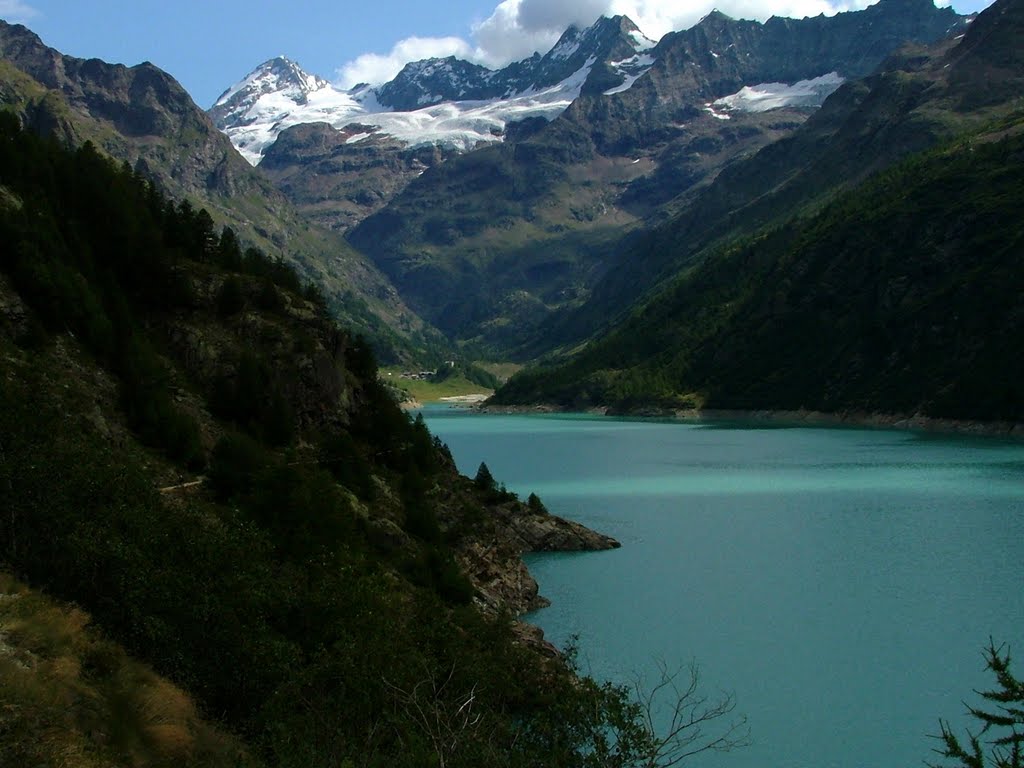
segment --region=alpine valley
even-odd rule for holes
[[[694,680],[663,679],[690,723],[666,736],[636,690],[589,678],[518,617],[545,602],[520,558],[527,551],[616,549],[618,541],[551,514],[535,494],[519,500],[482,463],[474,479],[459,475],[450,451],[398,405],[376,362],[469,370],[479,360],[525,364],[494,396],[493,403],[664,415],[710,408],[940,417],[1012,428],[1024,420],[1022,329],[1024,322],[1024,0],[1000,0],[971,18],[923,0],[882,0],[864,10],[802,19],[737,20],[716,12],[655,42],[622,15],[567,29],[552,49],[496,70],[452,58],[411,62],[392,81],[342,90],[284,57],[263,63],[203,111],[172,76],[147,62],[130,66],[62,55],[22,25],[0,25],[0,765],[407,768],[664,766],[697,751],[744,743],[732,696],[705,698]]]
[[[210,112],[212,119],[290,200],[318,224],[343,233],[388,276],[409,306],[453,340],[489,356],[531,358],[551,348],[550,324],[583,307],[605,278],[619,273],[631,238],[678,212],[724,168],[793,133],[846,80],[867,76],[903,43],[928,44],[962,34],[967,20],[926,0],[885,0],[863,11],[799,20],[774,18],[765,23],[733,20],[715,11],[692,28],[652,43],[627,17],[603,18],[587,29],[569,28],[551,51],[494,71],[454,59],[417,61],[380,88],[362,87],[343,93],[284,59],[269,61],[224,94]],[[648,286],[639,285],[616,309],[623,309]]]

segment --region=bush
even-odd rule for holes
[[[218,314],[222,317],[229,317],[234,315],[241,311],[245,305],[245,300],[244,295],[240,281],[237,278],[231,277],[224,281],[217,295],[217,306]]]
[[[213,449],[207,473],[208,481],[220,498],[225,499],[248,494],[252,491],[258,478],[268,465],[270,460],[264,449],[249,436],[239,433],[231,433],[221,438]]]

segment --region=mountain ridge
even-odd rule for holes
[[[229,224],[244,243],[297,265],[306,280],[317,282],[340,317],[375,338],[386,358],[410,354],[397,349],[409,345],[401,337],[435,334],[405,306],[389,281],[376,267],[337,236],[309,225],[282,194],[243,160],[231,144],[174,78],[148,62],[133,67],[67,56],[50,47],[25,25],[0,24],[0,102],[18,114],[25,126],[75,147],[87,141],[160,184],[165,191],[206,209],[216,224]]]
[[[530,118],[554,119],[582,90],[620,86],[639,71],[635,65],[616,66],[616,62],[627,62],[654,45],[624,16],[610,18],[603,17],[586,29],[570,27],[547,55],[538,54],[495,70],[451,56],[408,62],[392,81],[375,87],[363,85],[345,91],[301,70],[295,63],[281,57],[262,63],[241,81],[225,91],[209,111],[216,125],[231,137],[236,147],[253,165],[258,164],[281,131],[296,125],[324,122],[339,130],[354,122],[371,126],[370,132],[391,137],[413,148],[429,144],[465,152],[478,145],[499,140],[509,124]],[[462,105],[454,109],[430,111],[445,104]]]
[[[881,61],[886,45],[907,35],[931,42],[965,22],[950,9],[940,10],[926,0],[884,0],[871,10],[803,20],[737,21],[715,12],[687,31],[667,35],[648,53],[653,65],[627,89],[582,93],[558,118],[514,140],[452,158],[415,179],[382,208],[348,231],[348,240],[373,258],[416,310],[454,338],[473,341],[501,353],[529,357],[545,351],[543,335],[550,322],[587,304],[590,292],[617,269],[617,247],[605,245],[610,238],[632,238],[712,182],[721,170],[792,133],[845,78]],[[768,89],[777,108],[761,111],[744,89]],[[457,288],[452,294],[430,288],[438,278]]]
[[[592,296],[588,332],[562,337],[567,347],[577,349],[511,382],[496,398],[510,402],[555,401],[575,407],[764,409],[900,413],[959,419],[1021,421],[1021,402],[1001,383],[1016,364],[1012,351],[1018,331],[1013,254],[1022,236],[1017,220],[1024,127],[1019,94],[1024,90],[1024,58],[1018,48],[1024,8],[1021,0],[999,0],[956,39],[941,41],[930,48],[904,48],[870,77],[845,83],[790,137],[725,170],[680,213],[622,255],[615,278]]]

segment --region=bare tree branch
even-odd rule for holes
[[[736,699],[732,692],[722,692],[719,697],[713,699],[701,692],[699,667],[693,661],[686,667],[670,669],[665,662],[658,660],[658,679],[649,689],[639,676],[634,681],[633,689],[640,708],[641,719],[649,737],[649,746],[636,766],[644,768],[671,768],[698,754],[711,751],[722,752],[748,745],[750,741],[750,732],[745,715],[735,715]]]

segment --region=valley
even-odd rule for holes
[[[950,767],[1000,765],[1001,745],[972,758],[953,739],[986,713],[957,717],[963,696],[982,689],[978,648],[1002,690],[991,701],[1020,703],[1006,648],[1022,618],[1019,584],[1024,362],[1024,0],[999,0],[968,14],[924,0],[889,0],[819,16],[737,18],[716,9],[651,39],[631,17],[509,1],[472,27],[475,41],[410,36],[386,55],[367,52],[334,72],[303,69],[304,45],[343,34],[365,8],[346,8],[345,29],[293,15],[301,44],[242,75],[205,110],[172,74],[148,60],[128,65],[61,52],[29,27],[72,17],[1,4],[0,101],[0,764],[76,768],[666,768],[670,765],[865,764],[920,761],[938,743]],[[219,29],[216,45],[189,55],[221,74],[227,49],[269,53],[248,36],[265,15],[244,12]],[[992,725],[1020,750],[1018,710]],[[502,57],[493,55],[494,25],[511,13]]]
[[[966,20],[925,0],[886,0],[865,10],[814,19],[747,22],[712,13],[691,29],[652,42],[626,17],[604,18],[585,30],[571,27],[548,53],[493,71],[451,59],[411,64],[385,86],[344,93],[286,60],[268,61],[226,92],[210,112],[212,119],[315,222],[341,233],[389,277],[405,303],[455,343],[489,356],[528,360],[597,331],[592,314],[608,316],[609,286],[625,278],[633,288],[612,300],[614,317],[650,288],[657,274],[637,274],[632,246],[661,222],[693,208],[720,172],[791,135],[847,79],[866,76],[902,43],[928,44],[955,35],[966,26]],[[558,329],[583,324],[564,339]]]

